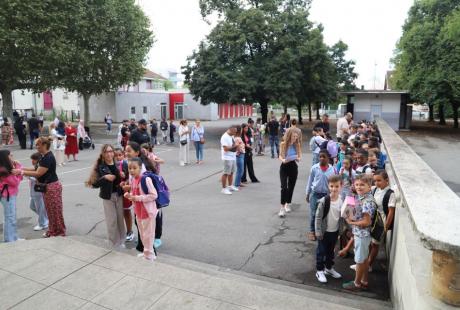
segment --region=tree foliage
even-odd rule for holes
[[[187,63],[183,68],[186,83],[190,86],[191,93],[204,104],[212,102],[239,102],[244,101],[260,103],[262,118],[266,122],[268,103],[273,100],[298,107],[300,112],[302,105],[326,101],[335,96],[335,91],[342,85],[351,85],[356,77],[353,70],[354,63],[345,61],[344,56],[346,45],[342,44],[331,50],[324,42],[322,34],[322,26],[313,24],[309,19],[309,0],[232,0],[226,1],[200,0],[200,8],[204,18],[214,13],[220,16],[218,23],[206,39],[201,42],[198,49],[188,58]],[[343,67],[338,70],[337,64]]]
[[[396,70],[394,77],[396,87],[409,90],[414,101],[429,103],[431,111],[436,106],[438,110],[441,124],[445,124],[445,111],[450,103],[454,118],[454,126],[458,129],[458,111],[460,99],[459,88],[460,64],[460,45],[459,34],[460,19],[459,15],[460,5],[460,0],[417,0],[409,11],[408,17],[403,28],[403,34],[398,43],[394,59]]]
[[[153,41],[153,35],[149,28],[149,21],[133,0],[107,0],[101,1],[71,0],[24,1],[12,0],[0,2],[0,89],[2,93],[4,115],[11,115],[11,91],[15,89],[30,89],[37,92],[52,88],[63,87],[71,91],[76,91],[83,96],[85,103],[85,122],[89,121],[88,101],[90,96],[113,90],[122,85],[139,81],[144,72],[144,61]]]
[[[10,0],[0,2],[0,91],[2,95],[3,111],[3,116],[12,116],[12,101],[11,92],[16,89],[30,89],[38,92],[54,86],[58,83],[57,77],[60,68],[57,64],[62,63],[67,56],[68,39],[61,35],[65,31],[69,19],[66,13],[75,7],[73,2],[61,0],[33,1]]]

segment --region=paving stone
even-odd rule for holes
[[[48,288],[26,300],[12,309],[17,310],[70,310],[77,309],[83,305],[86,301],[82,299],[60,292],[51,288]]]
[[[56,289],[87,300],[90,300],[107,289],[125,276],[125,274],[101,267],[93,265],[89,265],[61,280],[53,285],[52,287]]]
[[[0,310],[7,309],[18,303],[23,300],[31,296],[44,288],[44,286],[35,282],[21,277],[6,271],[0,270]]]
[[[186,309],[191,310],[212,309],[216,309],[220,306],[221,302],[217,300],[187,292],[175,289],[170,289],[167,293],[158,300],[149,310],[165,310]]]

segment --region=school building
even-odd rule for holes
[[[365,120],[368,121],[374,121],[378,118],[385,120],[390,126],[395,131],[399,130],[410,129],[412,118],[412,105],[409,104],[409,91],[385,90],[358,90],[356,91],[344,92],[340,93],[347,96],[347,103],[346,112],[352,112],[354,120],[359,121]]]

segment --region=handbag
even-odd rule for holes
[[[36,192],[45,193],[47,188],[47,184],[43,183],[36,183],[34,186],[34,191]]]
[[[180,143],[182,145],[186,145],[187,144],[187,140],[181,140]]]
[[[204,137],[202,138],[200,138],[200,142],[201,144],[205,144],[205,140]]]

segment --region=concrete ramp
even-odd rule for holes
[[[283,282],[220,269],[217,267],[173,257],[162,255],[153,263],[136,257],[137,252],[130,250],[113,251],[105,247],[101,240],[78,237],[70,237],[23,241],[0,245],[0,309],[66,309],[217,309],[221,310],[254,309],[392,309],[389,303],[307,286],[293,286]]]

